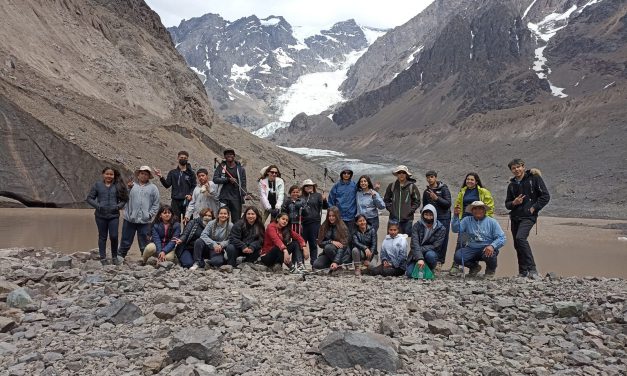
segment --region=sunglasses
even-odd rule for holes
[[[352,173],[348,172],[342,172],[342,175],[349,175]]]
[[[271,171],[267,172],[270,174],[274,174],[274,175],[278,174],[278,171]]]

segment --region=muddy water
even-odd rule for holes
[[[620,240],[627,235],[618,230],[604,229],[598,227],[610,224],[625,224],[625,221],[541,217],[537,236],[534,229],[529,239],[541,272],[553,271],[561,275],[590,275],[627,278],[627,240]],[[0,248],[17,247],[50,247],[62,252],[71,253],[77,251],[89,250],[97,247],[97,233],[92,210],[76,209],[51,209],[30,208],[26,209],[0,209]],[[499,257],[499,266],[497,271],[498,275],[513,275],[517,273],[517,266],[515,253],[507,226],[507,218],[498,218],[508,237],[507,242]],[[452,260],[453,245],[451,245],[447,254],[447,268]],[[382,216],[380,239],[383,235],[387,217]],[[138,253],[136,242],[129,253],[137,257]],[[451,233],[451,239],[455,239],[455,235]]]

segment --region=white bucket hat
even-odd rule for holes
[[[154,176],[150,167],[144,165],[135,170],[135,176],[137,177],[141,171],[145,171],[149,173],[149,179],[153,179]]]
[[[395,176],[400,172],[405,172],[410,178],[412,175],[408,168],[404,165],[398,165],[393,171],[393,175],[395,175]]]
[[[481,201],[475,201],[473,202],[467,206],[465,211],[468,213],[472,213],[472,209],[476,207],[483,207],[486,211],[486,212],[490,210],[490,207],[483,202]]]

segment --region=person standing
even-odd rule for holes
[[[137,233],[139,249],[142,256],[149,239],[150,224],[156,215],[159,209],[160,195],[157,187],[149,181],[153,178],[152,169],[148,166],[142,166],[134,172],[138,183],[131,181],[127,184],[130,190],[129,195],[129,199],[124,208],[124,219],[122,229],[122,239],[118,251],[118,255],[122,260],[126,257]]]
[[[389,219],[398,223],[399,233],[410,235],[415,212],[417,211],[420,206],[421,200],[419,191],[415,184],[416,181],[406,166],[400,165],[394,169],[393,174],[398,179],[394,182],[389,184],[385,193],[384,200],[386,207],[390,214]]]
[[[244,168],[239,162],[235,160],[235,151],[232,149],[226,149],[223,154],[225,159],[216,167],[213,177],[213,182],[219,185],[219,199],[222,205],[227,207],[231,215],[232,221],[236,221],[240,219],[241,215],[242,206],[247,196],[246,183],[246,172]]]
[[[377,232],[379,227],[379,214],[378,210],[386,209],[385,203],[381,195],[377,192],[378,186],[375,188],[369,176],[363,174],[358,180],[358,188],[356,196],[357,204],[357,214],[363,214],[368,224]]]
[[[301,191],[299,185],[292,185],[289,189],[289,197],[283,204],[281,208],[281,212],[288,213],[291,229],[301,235],[302,235],[302,218],[304,210],[303,202],[301,198]]]
[[[111,248],[112,263],[118,264],[117,256],[118,246],[118,242],[119,212],[124,206],[128,200],[128,190],[121,178],[119,170],[109,167],[105,167],[102,171],[102,180],[96,182],[90,191],[86,199],[87,203],[95,209],[95,219],[98,230],[98,244],[100,260],[103,265],[107,265],[106,252],[106,247],[107,235],[109,236]]]
[[[481,266],[478,261],[484,261],[486,265],[485,277],[490,278],[494,277],[497,266],[497,258],[499,251],[504,245],[506,241],[506,237],[498,222],[493,218],[486,215],[490,207],[481,201],[476,201],[468,205],[466,209],[471,215],[460,220],[459,215],[459,206],[454,209],[455,216],[452,222],[452,231],[460,234],[460,238],[467,238],[461,248],[456,251],[454,258],[455,264],[464,266],[469,268],[469,276],[476,276],[481,270]]]
[[[190,154],[186,151],[180,151],[177,156],[178,158],[178,163],[177,167],[169,171],[166,178],[163,177],[159,169],[155,169],[155,175],[159,178],[162,185],[167,189],[172,188],[171,193],[171,204],[173,216],[177,221],[181,221],[181,215],[186,214],[186,205],[192,198],[192,193],[196,185],[196,177],[188,160]]]
[[[196,173],[198,185],[193,190],[191,199],[188,203],[184,220],[186,224],[190,220],[199,216],[202,209],[206,208],[210,208],[212,213],[217,213],[220,205],[218,199],[217,185],[209,180],[209,173],[207,169],[200,167]]]
[[[532,251],[528,241],[528,237],[532,228],[536,223],[539,211],[547,205],[550,200],[550,195],[538,169],[525,170],[525,162],[521,159],[513,159],[508,166],[513,175],[508,186],[505,204],[506,208],[510,210],[511,230],[518,261],[519,276],[523,277],[527,277],[535,279],[539,277]]]
[[[308,243],[310,252],[310,262],[312,267],[318,256],[318,250],[317,239],[321,224],[321,216],[322,210],[328,208],[328,204],[326,194],[321,194],[316,191],[317,187],[315,183],[310,179],[305,179],[302,184],[302,195],[303,207],[302,228],[303,230],[302,235],[306,242]]]
[[[445,230],[445,237],[441,247],[438,253],[437,262],[434,269],[437,273],[441,271],[442,266],[445,262],[449,237],[451,214],[450,210],[451,204],[451,194],[448,186],[437,179],[437,172],[433,170],[428,170],[426,174],[427,187],[423,193],[423,208],[430,204],[434,206],[437,212],[437,219]]]
[[[264,225],[269,215],[273,221],[279,213],[284,201],[285,193],[285,184],[279,169],[276,165],[271,165],[263,168],[261,171],[262,176],[259,180],[259,187],[260,199],[263,209],[263,216],[262,221]]]
[[[357,185],[352,179],[353,175],[353,171],[348,167],[344,167],[340,173],[340,180],[334,184],[330,191],[328,198],[328,206],[333,207],[334,206],[338,208],[341,214],[341,218],[348,229],[350,236],[354,230],[355,224],[355,217],[357,213],[356,197]]]

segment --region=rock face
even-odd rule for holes
[[[276,112],[278,96],[304,74],[337,70],[350,54],[365,49],[369,44],[366,34],[384,32],[359,26],[352,19],[334,24],[331,28],[303,38],[298,26],[293,27],[282,16],[270,16],[262,20],[253,15],[229,22],[216,14],[207,14],[200,17],[182,21],[179,26],[168,29],[177,48],[202,81],[218,112],[228,121],[246,128],[254,129],[278,119]]]
[[[380,334],[344,331],[331,333],[320,343],[319,348],[326,361],[333,366],[343,368],[349,368],[358,365],[364,368],[372,368],[395,372],[400,366],[400,361],[397,353],[395,349],[398,346],[388,337]]]
[[[221,342],[218,334],[206,328],[185,328],[174,335],[170,343],[170,349],[167,354],[173,361],[177,361],[191,357],[207,362],[208,364],[217,365],[222,358]]]
[[[298,167],[304,175],[321,176],[303,160],[228,124],[216,117],[201,82],[175,49],[170,36],[157,15],[141,0],[118,2],[95,0],[70,0],[48,3],[27,0],[0,4],[0,95],[0,133],[0,195],[30,206],[83,206],[86,194],[105,166],[118,167],[126,179],[141,164],[168,170],[177,150],[189,150],[193,167],[212,167],[214,158],[221,158],[223,149],[228,146],[236,149],[242,162],[253,172],[273,162]],[[165,190],[161,196],[169,198]]]

